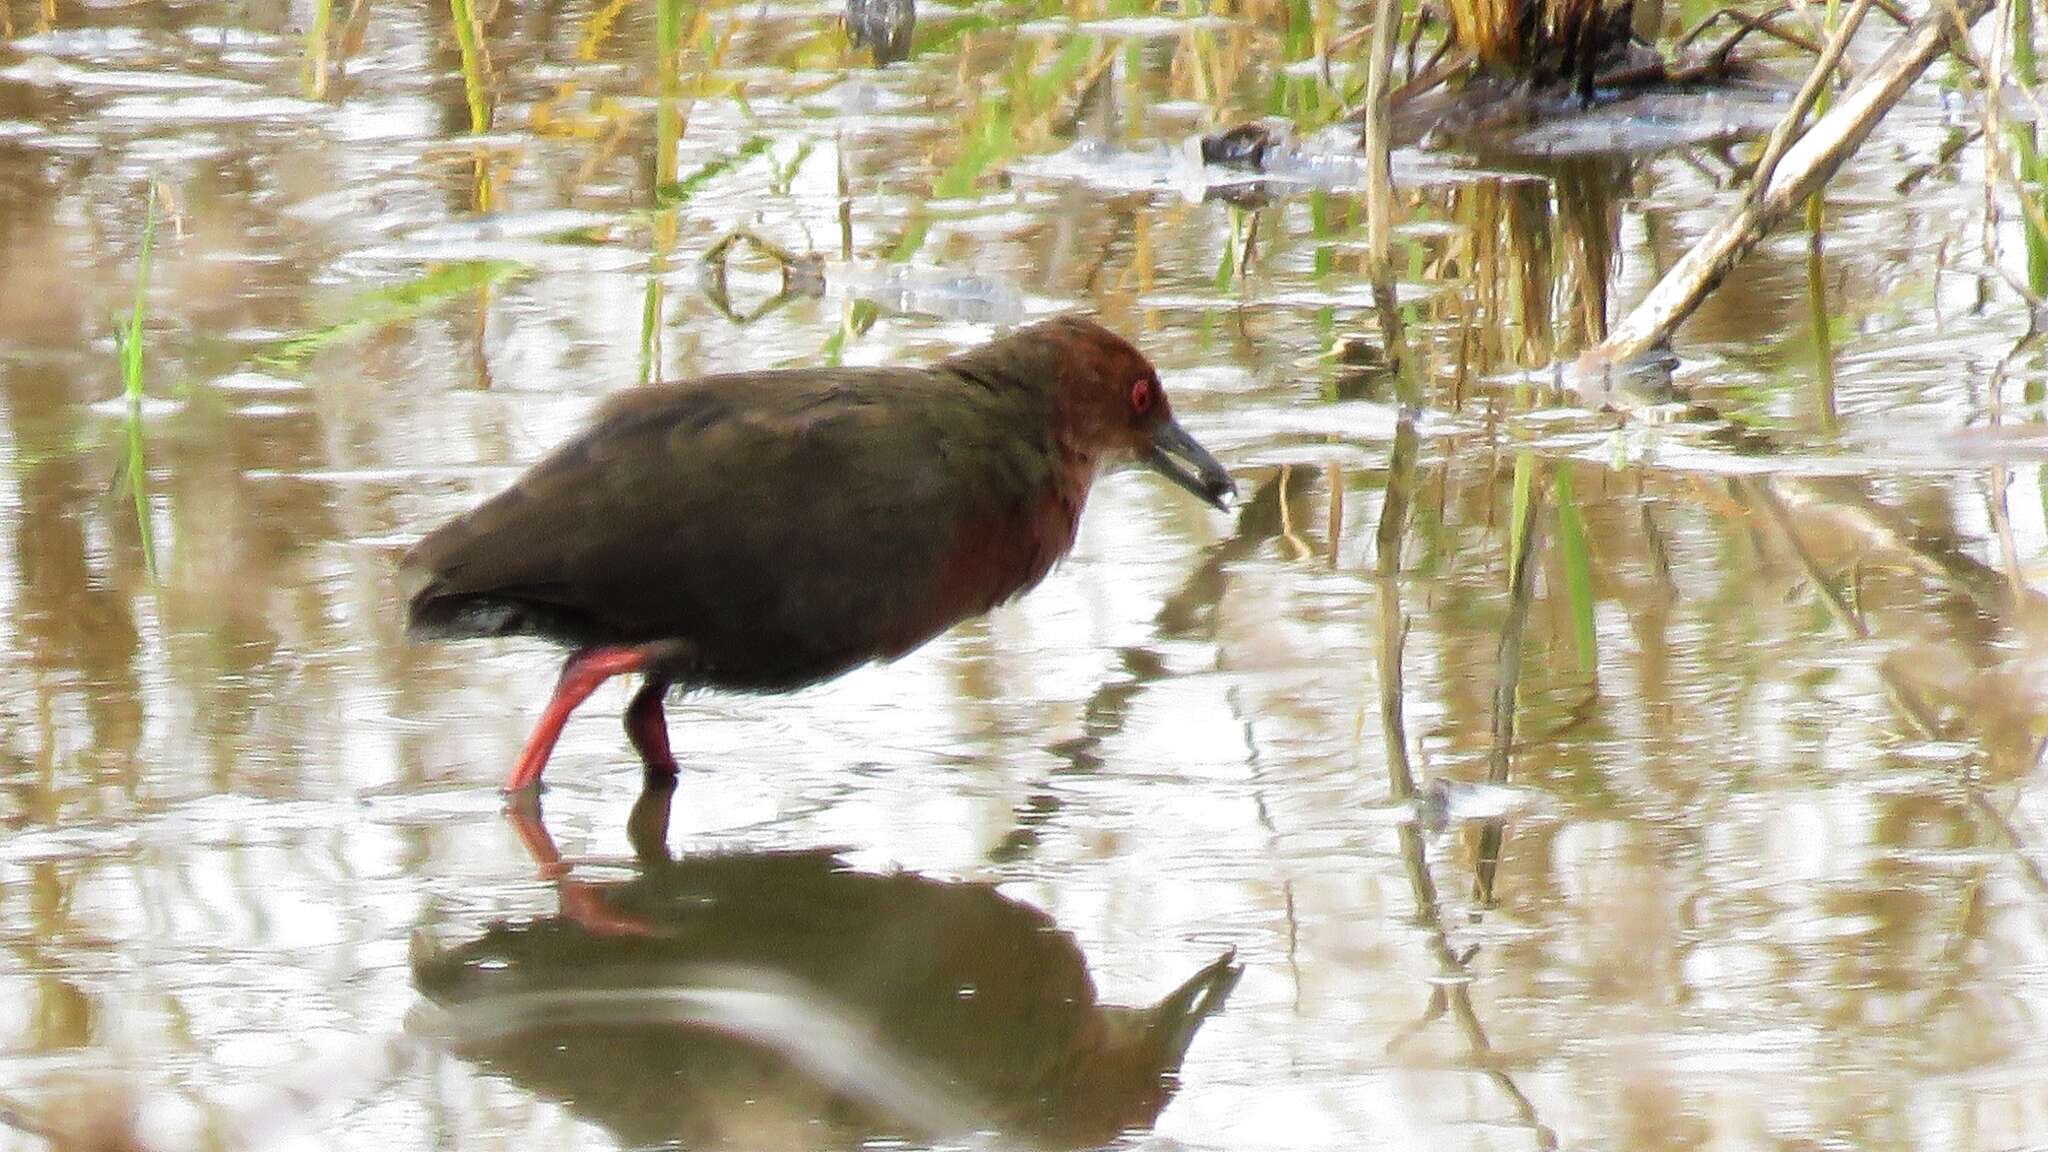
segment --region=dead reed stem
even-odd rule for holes
[[[1960,36],[1993,7],[1993,0],[1944,0],[1910,26],[1813,127],[1785,147],[1781,158],[1748,195],[1694,244],[1594,351],[1600,360],[1610,363],[1636,358],[1668,343],[1672,333],[1714,289],[1729,270],[1785,216],[1826,183],[1926,69],[1950,48],[1950,36]],[[1815,69],[1832,66],[1825,56]]]

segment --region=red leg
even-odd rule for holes
[[[652,672],[631,702],[625,714],[625,724],[630,740],[641,755],[647,776],[650,780],[664,778],[672,780],[678,773],[678,766],[671,752],[662,701],[670,683],[668,677]]]
[[[504,786],[506,793],[518,793],[537,785],[558,738],[571,713],[601,684],[613,676],[643,670],[648,662],[648,653],[641,648],[618,647],[591,647],[578,650],[566,662],[556,689]]]

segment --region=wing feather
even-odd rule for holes
[[[874,653],[879,638],[929,606],[963,525],[1009,519],[1027,511],[1050,481],[1050,446],[1032,432],[1050,427],[1047,417],[1018,406],[1031,398],[988,389],[946,370],[853,369],[827,372],[747,374],[635,390],[605,404],[592,426],[555,450],[504,492],[421,540],[405,565],[426,580],[409,613],[415,631],[462,635],[534,632],[579,645],[685,638],[713,677],[761,680],[764,686],[825,677]]]

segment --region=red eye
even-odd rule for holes
[[[1134,414],[1143,415],[1149,411],[1155,401],[1158,386],[1148,379],[1140,379],[1132,384],[1130,396],[1130,404]]]

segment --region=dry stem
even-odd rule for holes
[[[1991,8],[1993,0],[1954,0],[1937,6],[1907,29],[1814,126],[1786,147],[1767,184],[1761,183],[1693,245],[1594,352],[1607,363],[1635,358],[1668,343],[1670,336],[1730,270],[1780,220],[1826,183],[1916,80],[1950,45],[1951,35],[1961,35]]]

